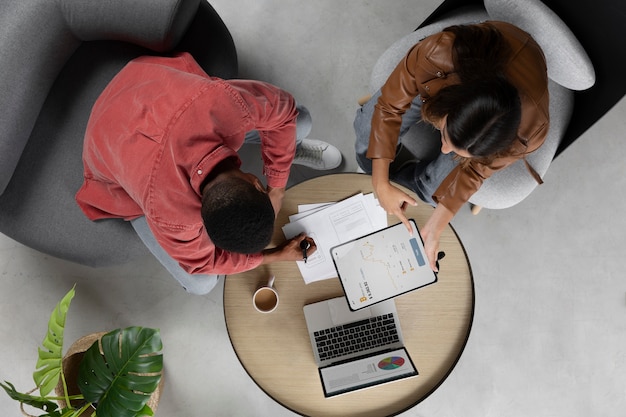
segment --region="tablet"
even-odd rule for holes
[[[414,220],[409,219],[413,232],[411,236],[404,224],[400,223],[338,245],[331,249],[331,255],[346,297],[350,309],[354,311],[436,282],[438,277],[435,272],[431,270],[424,249],[422,240]]]

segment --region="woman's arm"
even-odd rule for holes
[[[389,166],[392,161],[385,159],[380,158],[372,160],[372,182],[375,193],[382,207],[388,214],[392,214],[399,218],[411,233],[411,227],[407,218],[404,213],[408,205],[417,206],[417,201],[401,190],[390,183],[389,178]]]
[[[389,167],[390,161],[383,159],[374,159],[373,162],[372,182],[375,193],[382,207],[388,214],[392,214],[399,218],[409,231],[411,231],[411,227],[405,213],[407,205],[417,206],[417,201],[389,182]],[[425,251],[428,258],[430,266],[433,271],[438,271],[436,264],[440,237],[444,229],[454,217],[454,213],[443,205],[439,204],[435,209],[429,219],[421,230],[421,235],[424,240]]]
[[[424,240],[424,247],[432,270],[436,272],[439,270],[436,265],[439,249],[439,243],[442,232],[452,219],[455,214],[444,206],[444,205],[438,204],[429,219],[421,230],[421,235]]]

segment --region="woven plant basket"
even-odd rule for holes
[[[100,332],[87,335],[79,339],[72,344],[63,358],[62,363],[63,370],[65,377],[69,395],[76,395],[81,394],[77,384],[79,365],[86,351],[107,332]],[[161,377],[160,383],[150,397],[147,404],[155,414],[160,398],[164,379]],[[63,397],[63,389],[62,382],[60,379],[55,391],[57,396]],[[93,413],[93,409],[88,409],[78,417],[89,417]],[[66,407],[66,402],[60,399],[58,402],[61,408]],[[78,404],[72,404],[77,406]]]

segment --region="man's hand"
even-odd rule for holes
[[[299,261],[303,260],[303,253],[299,243],[306,239],[310,244],[310,246],[307,250],[307,255],[313,254],[317,248],[314,240],[306,235],[305,233],[302,233],[272,249],[267,249],[263,251],[264,258],[262,264],[267,264],[279,261]]]
[[[275,217],[277,217],[281,209],[283,200],[285,193],[285,188],[273,188],[267,185],[267,192],[275,212]]]

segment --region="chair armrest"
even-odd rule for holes
[[[0,109],[0,195],[5,191],[29,138],[43,104],[53,83],[61,70],[82,41],[97,40],[118,40],[133,43],[160,52],[172,49],[181,39],[193,19],[201,0],[56,0],[0,0]]]
[[[201,0],[98,0],[60,0],[63,15],[67,24],[74,36],[83,41],[100,40],[117,40],[132,43],[159,52],[171,50],[179,42],[197,11]]]

